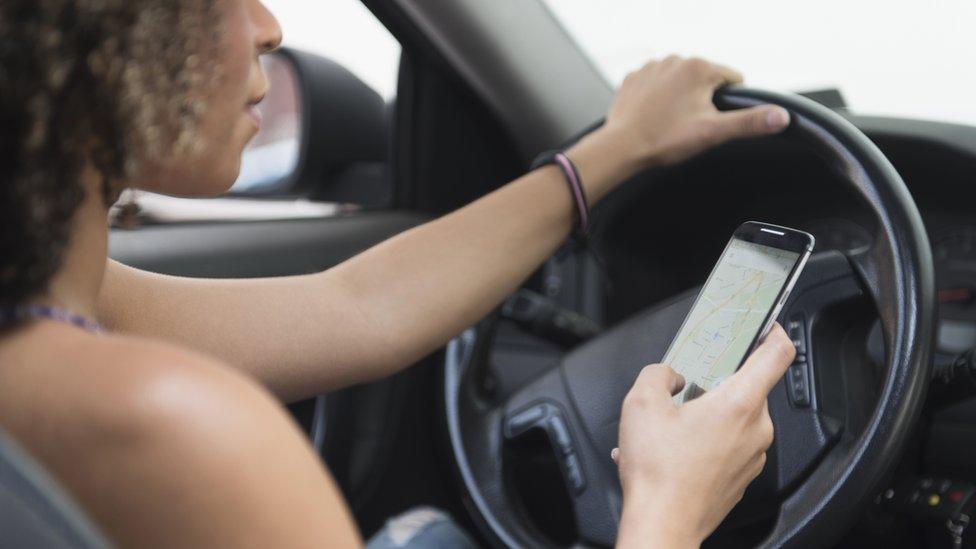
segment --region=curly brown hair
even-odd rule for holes
[[[208,46],[219,42],[214,3],[220,0],[1,0],[0,5],[0,308],[20,305],[44,292],[60,266],[71,232],[72,217],[86,194],[80,178],[88,168],[100,175],[107,203],[146,161],[187,151],[195,145],[195,130],[205,105],[203,89],[213,74]]]

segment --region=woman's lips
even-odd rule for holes
[[[245,108],[245,112],[259,128],[262,124],[263,120],[263,116],[259,108],[257,103],[248,104]]]

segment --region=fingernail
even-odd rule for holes
[[[783,128],[789,124],[790,118],[789,112],[779,106],[774,108],[770,109],[766,116],[766,124],[771,129],[779,129]]]
[[[619,448],[613,448],[611,452],[611,460],[616,461],[619,456],[619,452],[620,454]]]

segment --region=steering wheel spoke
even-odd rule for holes
[[[597,450],[587,436],[566,390],[561,369],[554,369],[513,396],[506,405],[506,413],[502,427],[504,437],[516,446],[521,438],[534,435],[544,437],[549,446],[541,451],[558,468],[569,506],[565,511],[572,515],[578,541],[590,544],[609,545],[613,543],[620,514],[621,499],[615,464],[611,461],[609,448],[604,452]]]
[[[533,534],[520,539],[499,537],[495,541],[508,546],[534,546],[527,539],[540,540],[538,546],[546,545],[553,540],[542,536],[534,524],[514,510],[527,507],[512,502],[538,495],[518,492],[533,489],[531,475],[543,477],[554,471],[565,492],[567,522],[575,523],[577,540],[587,544],[606,545],[613,544],[620,512],[620,491],[609,449],[598,453],[583,431],[573,403],[567,392],[560,368],[554,368],[524,386],[500,403],[486,403],[466,390],[468,377],[474,375],[478,333],[471,329],[448,345],[447,400],[460,413],[448,415],[448,426],[463,481],[479,487],[471,502],[490,530]],[[539,468],[520,470],[519,457]],[[547,508],[545,514],[559,513],[560,509]]]
[[[860,304],[864,308],[871,308],[861,278],[853,268],[848,257],[837,252],[815,254],[809,261],[779,319],[793,341],[797,351],[795,360],[768,398],[769,409],[776,428],[776,436],[771,454],[773,458],[763,475],[773,477],[762,483],[777,494],[775,500],[780,500],[797,486],[836,442],[843,429],[845,411],[834,403],[846,401],[844,378],[847,374],[844,359],[846,355],[839,348],[847,332],[852,310]],[[758,498],[746,498],[743,507]],[[843,325],[836,322],[838,316],[844,319]],[[875,317],[872,311],[866,322]]]

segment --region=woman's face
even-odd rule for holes
[[[216,0],[220,29],[213,35],[221,41],[215,52],[218,79],[208,88],[206,102],[207,108],[198,128],[197,136],[199,145],[192,153],[149,164],[130,186],[143,190],[171,195],[194,197],[218,195],[228,190],[236,180],[239,174],[243,150],[260,128],[261,120],[255,108],[267,92],[269,84],[259,59],[261,55],[278,47],[281,41],[281,29],[276,19],[259,0]]]

